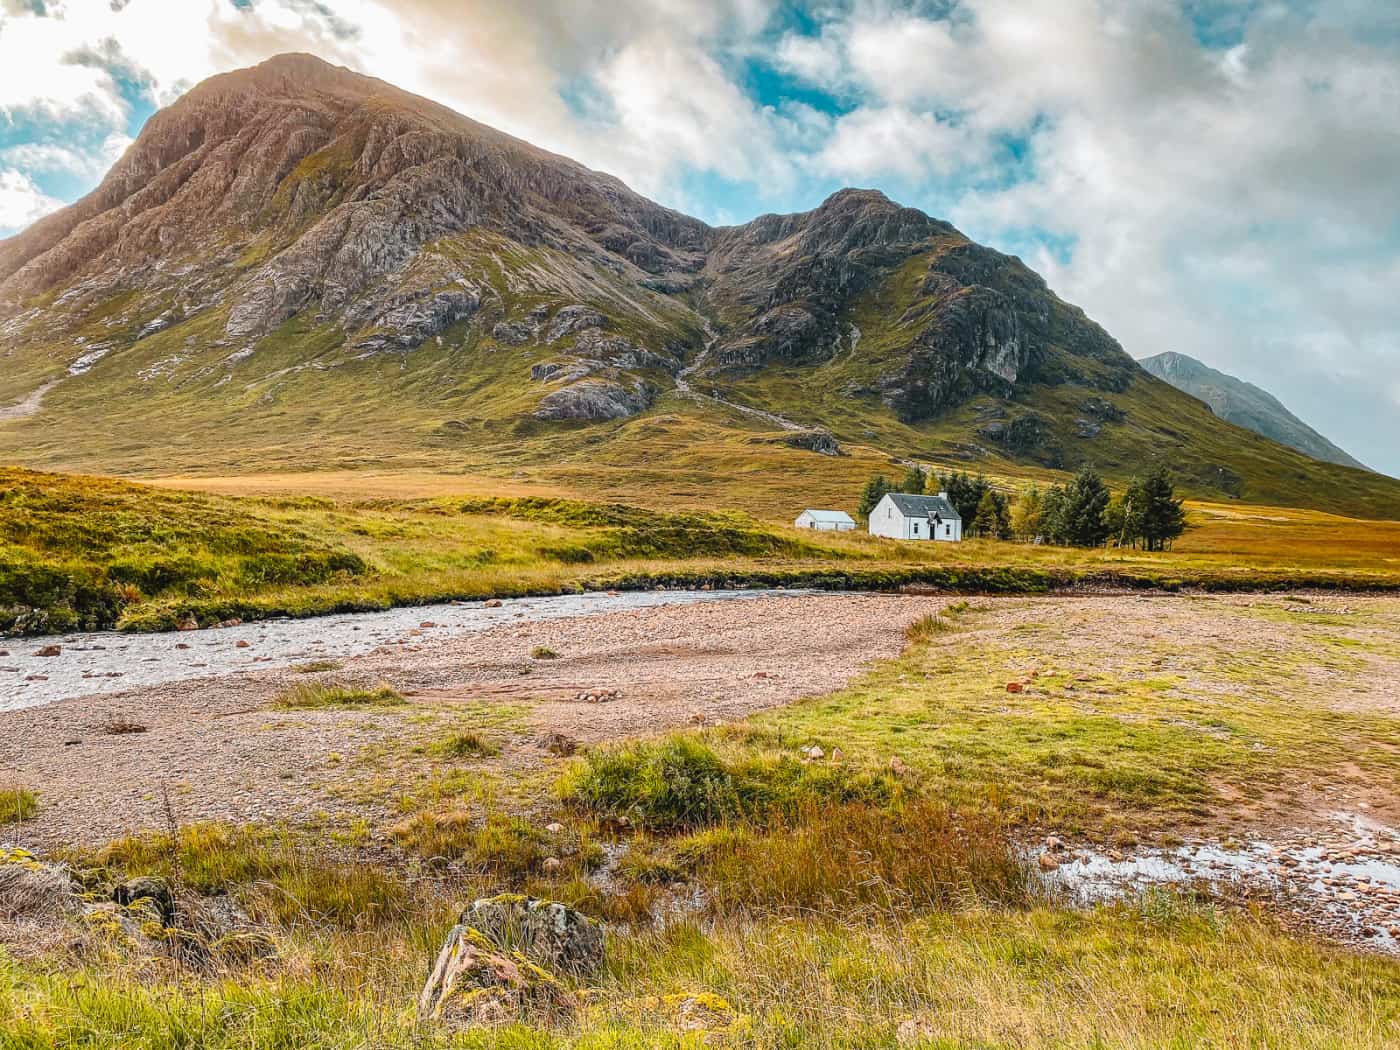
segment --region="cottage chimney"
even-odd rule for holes
[[[949,497],[946,491],[941,491],[938,493],[938,497],[945,500]]]

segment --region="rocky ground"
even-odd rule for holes
[[[0,830],[0,840],[37,849],[72,843],[100,844],[122,834],[162,826],[167,792],[181,821],[364,823],[381,830],[400,817],[402,800],[431,793],[448,776],[459,793],[464,775],[505,794],[543,783],[559,744],[582,746],[695,725],[713,725],[839,688],[867,667],[904,649],[906,625],[949,604],[943,597],[827,595],[664,607],[504,626],[480,634],[435,640],[432,626],[333,669],[255,671],[0,714],[0,781],[17,781],[41,796],[38,817]],[[1281,719],[1367,716],[1375,746],[1399,750],[1393,719],[1400,711],[1400,609],[1393,599],[1339,596],[1305,598],[1096,596],[978,599],[976,615],[940,642],[970,671],[1017,666],[1008,704],[1071,703],[1086,712],[1151,677],[1161,697],[1189,696],[1221,707],[1267,695]],[[1033,847],[1047,873],[1091,897],[1156,882],[1211,882],[1230,896],[1270,899],[1307,927],[1391,951],[1400,945],[1400,795],[1368,765],[1339,760],[1330,772],[1234,793],[1227,785],[1209,817],[1182,818],[1183,846],[1164,841],[1116,850],[1088,840]],[[285,689],[308,680],[393,685],[409,702],[397,707],[293,711],[274,703]],[[501,752],[463,765],[435,756],[435,741],[467,729],[484,734]],[[1147,717],[1147,706],[1121,717]]]
[[[946,604],[941,599],[891,596],[822,596],[669,607],[509,627],[435,643],[428,627],[416,637],[342,663],[338,670],[305,674],[283,669],[186,682],[0,714],[0,776],[32,787],[44,800],[38,818],[0,833],[26,846],[105,842],[115,836],[163,825],[161,789],[167,788],[182,820],[258,821],[383,815],[387,804],[383,784],[414,782],[432,763],[409,745],[441,728],[485,728],[500,738],[504,753],[483,769],[533,769],[548,756],[537,741],[548,732],[591,743],[704,722],[712,724],[837,688],[871,662],[896,655],[904,645],[904,625]],[[353,711],[284,711],[273,705],[277,695],[296,683],[327,679],[390,684],[410,698],[409,706]],[[531,656],[542,649],[556,657]]]

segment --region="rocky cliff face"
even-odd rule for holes
[[[717,229],[646,200],[617,181],[381,82],[293,54],[204,82],[154,119],[94,193],[0,244],[0,415],[12,447],[40,434],[57,450],[80,419],[103,454],[152,442],[231,457],[246,425],[300,439],[338,434],[359,463],[376,441],[359,433],[372,409],[401,446],[440,448],[589,430],[647,412],[720,411],[729,425],[862,441],[879,432],[970,460],[994,456],[1056,466],[1133,460],[1164,443],[1194,456],[1174,426],[1144,427],[1132,401],[1147,378],[1109,335],[1016,259],[974,244],[950,225],[867,190],[842,190],[811,211]],[[1199,455],[1199,478],[1228,469]]]
[[[884,334],[884,360],[873,383],[885,404],[906,421],[929,420],[981,393],[1008,399],[1025,377],[1054,382],[1066,379],[1120,390],[1136,369],[1118,344],[1083,315],[1059,301],[1032,272],[1015,259],[971,243],[949,225],[897,204],[876,191],[844,190],[810,213],[787,216],[766,216],[744,226],[718,231],[703,274],[707,302],[729,325],[712,358],[719,369],[760,369],[771,364],[809,364],[857,353],[860,338]],[[851,317],[875,302],[879,307],[871,325],[852,327]],[[1083,367],[1066,366],[1065,357],[1085,357]]]

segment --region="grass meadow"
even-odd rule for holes
[[[637,502],[582,500],[568,488],[507,484],[501,496],[486,479],[328,475],[205,480],[202,491],[9,469],[0,470],[0,631],[50,633],[85,628],[156,630],[278,615],[298,616],[500,596],[552,594],[589,588],[675,586],[822,586],[881,589],[916,584],[970,592],[1029,593],[1078,585],[1246,590],[1317,588],[1390,589],[1400,585],[1400,523],[1345,518],[1313,511],[1228,504],[1192,504],[1191,529],[1172,552],[1067,549],[996,541],[913,545],[857,534],[818,534],[797,530],[770,511],[692,507],[640,489],[622,493]]]

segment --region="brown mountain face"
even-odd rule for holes
[[[307,307],[343,322],[348,331],[383,328],[373,344],[411,346],[477,311],[484,290],[428,246],[470,230],[555,250],[588,267],[602,268],[641,288],[654,276],[698,270],[708,232],[703,224],[654,205],[618,182],[382,83],[300,54],[206,81],[152,121],[95,193],[0,245],[0,300],[12,309],[28,297],[63,288],[65,305],[75,310],[120,291],[170,291],[176,299],[165,320],[180,320],[221,304],[230,308],[224,330],[232,340],[262,336]]]
[[[994,468],[1022,460],[1059,468],[1094,461],[1112,474],[1164,453],[1200,488],[1239,494],[1277,466],[1274,446],[1261,441],[1240,464],[1239,433],[1163,383],[1148,378],[1114,340],[1016,259],[974,244],[949,225],[871,191],[843,190],[812,211],[718,229],[650,202],[613,178],[494,130],[419,97],[302,54],[207,80],[153,119],[95,192],[0,245],[0,445],[49,464],[135,454],[138,444],[177,443],[194,455],[214,448],[206,434],[220,432],[219,455],[238,460],[228,434],[253,429],[312,437],[304,463],[372,418],[398,448],[511,448],[555,426],[554,455],[582,421],[600,424],[654,412],[724,418],[725,426],[819,428],[902,455],[948,455]],[[91,449],[71,437],[80,422]],[[1286,470],[1312,469],[1301,455]]]

